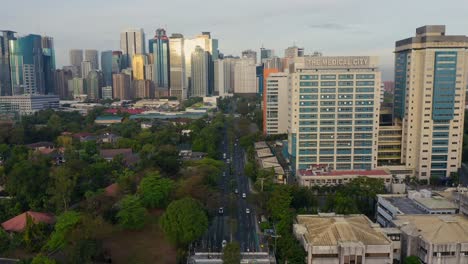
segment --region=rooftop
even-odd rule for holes
[[[460,243],[468,243],[468,218],[461,215],[403,215],[398,217],[393,221],[397,226],[401,227],[402,232],[408,233],[416,236],[421,235],[426,240],[432,243],[437,244]]]
[[[4,222],[0,225],[4,228],[4,230],[11,232],[22,232],[26,228],[27,218],[28,216],[31,217],[34,223],[42,223],[51,224],[55,222],[55,218],[52,214],[44,213],[39,212],[27,211]]]
[[[384,170],[352,170],[332,171],[322,172],[318,171],[306,170],[300,170],[298,171],[301,176],[345,176],[349,175],[366,176],[389,176],[392,175],[388,172]]]
[[[392,205],[396,207],[404,214],[426,214],[426,212],[420,208],[416,206],[416,204],[409,198],[405,196],[401,196],[397,197],[397,196],[393,197],[389,197],[381,196],[385,199],[389,201]]]
[[[420,204],[427,208],[432,210],[451,209],[457,209],[457,206],[453,203],[449,201],[442,197],[433,197],[429,198],[414,198],[415,201]]]
[[[296,233],[302,233],[305,237],[308,243],[314,246],[336,246],[343,243],[361,242],[365,245],[389,245],[391,242],[383,233],[380,228],[374,227],[370,220],[365,215],[345,215],[347,216],[330,214],[331,215],[297,215],[297,222],[299,223],[294,226]]]
[[[255,149],[261,149],[268,148],[268,144],[267,146],[266,142],[262,141],[258,142],[256,142],[254,143]]]

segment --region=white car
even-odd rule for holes
[[[224,240],[222,242],[222,248],[224,248],[226,246],[227,242],[228,241]]]
[[[218,214],[223,214],[224,212],[224,211],[223,207],[220,207],[218,211],[220,213]]]
[[[246,214],[250,214],[250,209],[248,208],[246,208]]]
[[[242,198],[246,199],[244,198],[246,198],[246,193],[242,193]]]

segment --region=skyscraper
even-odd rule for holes
[[[122,62],[123,68],[132,67],[132,59],[135,54],[144,54],[146,50],[145,47],[145,35],[143,29],[131,29],[121,32],[120,46],[123,53],[123,60]]]
[[[154,79],[153,77],[155,83],[158,88],[165,88],[169,89],[170,78],[169,67],[170,63],[169,44],[169,40],[164,29],[160,28],[156,30],[156,34],[154,38],[153,46],[154,62]]]
[[[263,110],[266,118],[263,122],[263,130],[266,135],[281,134],[286,134],[287,132],[289,119],[288,118],[288,96],[289,92],[288,81],[288,73],[273,73],[269,75],[266,81],[265,91],[266,95],[266,103]]]
[[[44,91],[41,91],[42,94],[58,94],[54,89],[54,77],[53,75],[56,68],[55,61],[55,55],[54,42],[52,37],[46,36],[42,36],[42,49],[44,68]]]
[[[83,60],[83,50],[79,49],[73,49],[69,51],[70,61],[70,65],[76,67],[77,75],[73,77],[81,77],[81,63]]]
[[[214,95],[225,96],[226,93],[224,85],[224,61],[223,59],[219,59],[214,62]]]
[[[15,32],[6,30],[4,31],[0,31],[3,35],[0,35],[0,96],[5,96],[12,95],[11,69],[10,64],[10,40],[15,40]]]
[[[92,69],[91,62],[89,61],[82,61],[81,64],[81,75],[83,79],[87,79],[86,78],[88,74]]]
[[[208,54],[199,46],[197,46],[191,56],[191,76],[192,84],[190,94],[193,97],[204,97],[208,95]]]
[[[127,74],[123,73],[119,73],[117,74],[113,74],[113,99],[117,98],[121,100],[129,100],[133,98],[133,95],[131,89],[131,76]]]
[[[146,56],[147,55],[141,54],[136,54],[133,56],[132,63],[133,79],[136,80],[144,80],[145,78],[145,71],[144,66],[145,66],[147,61]]]
[[[73,79],[69,80],[68,81],[68,88],[72,98],[78,98],[83,96],[86,92],[86,84],[84,79],[82,78],[74,77]]]
[[[461,165],[461,158],[463,138],[464,107],[468,70],[468,36],[445,35],[445,26],[441,25],[422,26],[416,29],[416,36],[397,41],[395,45],[395,85],[394,116],[401,121],[403,129],[402,138],[402,153],[401,160],[407,167],[415,169],[417,177],[422,180],[428,180],[432,177],[445,178],[456,172]]]
[[[120,51],[113,51],[112,54],[112,73],[120,73],[123,68],[122,56],[122,52]]]
[[[105,86],[112,86],[112,78],[113,70],[112,72],[113,56],[113,51],[110,50],[101,52],[101,66],[103,77],[103,81]]]
[[[102,76],[102,72],[98,70],[91,70],[88,75],[86,79],[86,84],[88,99],[93,100],[97,100],[101,98],[101,93],[102,81],[103,77]]]
[[[254,58],[243,57],[243,58],[237,60],[234,66],[234,94],[257,94],[256,70],[256,66]]]
[[[87,61],[91,62],[91,68],[92,70],[96,70],[99,69],[99,58],[98,51],[96,50],[88,49],[84,51],[84,60]]]
[[[274,51],[270,49],[266,49],[262,47],[260,50],[260,62],[263,63],[264,63],[264,61],[273,57],[274,55]]]
[[[284,57],[287,58],[303,57],[304,55],[304,48],[300,48],[296,46],[291,46],[293,47],[287,47],[289,48],[285,49],[285,53]]]
[[[156,65],[152,64],[146,64],[145,66],[144,64],[145,78],[146,80],[150,80],[150,81],[154,82],[154,71],[155,73],[154,66]]]
[[[377,57],[356,56],[348,57],[305,57],[303,66],[297,68],[291,74],[291,88],[289,105],[291,109],[289,112],[288,143],[291,164],[297,175],[301,175],[300,170],[366,170],[375,169],[377,165],[377,143],[378,135],[379,91],[381,79],[381,74],[377,67]]]
[[[146,80],[134,80],[132,84],[133,84],[134,98],[154,98],[155,90],[154,84],[152,81]]]
[[[250,49],[248,50],[242,51],[242,57],[250,58],[254,59],[254,63],[257,64],[257,52],[254,51]]]
[[[169,41],[169,58],[170,62],[169,69],[171,78],[170,79],[170,96],[177,97],[179,101],[187,99],[186,73],[185,63],[184,44],[184,39],[182,34],[172,34]]]
[[[69,91],[68,82],[68,81],[73,79],[73,74],[71,70],[63,69],[59,69],[55,70],[53,75],[54,79],[54,89],[55,93],[59,96],[60,99],[69,99],[72,97],[72,93]]]

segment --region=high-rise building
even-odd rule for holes
[[[112,73],[120,73],[123,68],[122,59],[122,52],[120,51],[113,51],[112,54]]]
[[[120,47],[123,53],[122,62],[123,68],[132,67],[132,59],[135,54],[145,54],[146,51],[145,46],[145,34],[143,29],[132,29],[121,32]]]
[[[274,51],[271,49],[266,49],[262,47],[260,50],[260,62],[263,63],[264,63],[264,61],[273,57],[274,55]]]
[[[154,98],[155,91],[155,87],[153,82],[148,80],[135,80],[131,83],[133,84],[134,98],[142,98],[140,99],[147,98]]]
[[[123,73],[119,73],[117,74],[113,74],[113,99],[117,98],[121,100],[129,100],[133,98],[133,94],[131,90],[131,76],[127,74]]]
[[[92,69],[91,62],[89,61],[82,61],[81,64],[81,75],[84,80],[85,78],[86,80],[87,76]]]
[[[286,134],[287,132],[289,119],[288,118],[288,89],[289,91],[288,82],[288,73],[273,73],[269,75],[266,81],[265,91],[266,95],[266,103],[264,106],[264,115],[266,118],[263,122],[264,129],[263,130],[266,135],[281,134]]]
[[[169,89],[170,77],[169,67],[170,63],[169,44],[169,40],[164,29],[160,28],[156,30],[156,34],[154,38],[153,48],[154,62],[154,81],[157,87],[161,88],[165,88]]]
[[[10,41],[16,39],[14,31],[3,30],[5,31],[0,31],[3,35],[0,35],[0,96],[5,96],[12,95],[11,69],[10,64],[10,44],[9,46]]]
[[[264,87],[264,68],[263,64],[261,64],[256,67],[257,86],[258,93],[259,95],[263,95]]]
[[[46,94],[58,94],[54,89],[54,72],[56,68],[55,61],[55,55],[54,42],[52,37],[44,36],[42,38],[42,54],[43,60],[44,82],[44,90],[39,93]]]
[[[30,94],[44,94],[46,90],[45,87],[45,78],[44,59],[42,47],[42,36],[30,34],[10,41],[10,61],[13,95]]]
[[[300,48],[296,46],[291,46],[293,47],[287,47],[289,48],[285,49],[285,56],[283,57],[288,58],[303,57],[304,55],[304,48]]]
[[[113,60],[113,51],[110,50],[101,52],[101,66],[103,77],[103,81],[105,86],[112,86],[112,78],[113,70],[112,72]]]
[[[87,93],[88,97],[87,98],[91,100],[97,100],[101,98],[101,89],[103,81],[103,79],[102,72],[98,70],[91,70],[87,76],[86,81]]]
[[[81,77],[81,63],[84,59],[83,54],[83,50],[79,49],[73,49],[69,51],[69,55],[70,63],[71,66],[75,66],[77,70],[76,71],[77,75],[73,75],[75,76],[73,77]],[[75,72],[73,73],[75,74]]]
[[[154,82],[154,76],[155,78],[154,70],[155,72],[154,67],[156,65],[152,64],[146,64],[145,66],[144,64],[145,78],[146,80],[150,80],[150,81]]]
[[[224,61],[223,59],[219,59],[214,62],[214,95],[225,96],[226,93],[227,95],[227,91],[225,90],[224,81]]]
[[[56,95],[58,95],[60,99],[69,99],[72,97],[72,93],[69,91],[68,82],[68,81],[73,79],[73,74],[71,70],[63,69],[58,69],[54,71],[54,88]]]
[[[381,74],[377,67],[377,57],[356,56],[348,57],[305,57],[303,66],[291,73],[289,106],[288,145],[292,167],[295,172],[309,170],[366,170],[375,169],[377,165],[377,147],[379,115],[379,91],[381,79]]]
[[[200,46],[197,46],[191,56],[191,84],[190,97],[204,97],[209,94],[208,83],[208,53],[203,50]]]
[[[243,57],[243,58],[237,60],[234,66],[234,94],[256,94],[257,92],[256,71],[256,67],[255,60],[252,58]]]
[[[76,98],[83,97],[84,94],[86,94],[86,84],[84,79],[82,78],[74,77],[73,79],[69,80],[68,81],[68,85],[69,93],[71,94],[72,98]]]
[[[186,75],[184,47],[184,39],[182,34],[172,34],[169,41],[169,59],[170,63],[169,67],[170,77],[170,96],[176,97],[180,100],[186,100],[187,96]]]
[[[113,99],[113,93],[112,95],[113,90],[112,86],[105,86],[101,88],[102,92],[102,99],[106,100],[107,99]]]
[[[91,68],[92,70],[96,70],[99,69],[99,58],[98,51],[96,50],[88,49],[84,51],[84,61],[89,61],[91,64]]]
[[[401,120],[403,129],[402,138],[402,153],[401,160],[407,167],[415,169],[417,177],[422,180],[428,180],[432,177],[445,178],[456,172],[461,165],[461,158],[463,138],[463,127],[465,107],[465,93],[467,84],[468,66],[468,36],[445,35],[445,26],[441,25],[422,26],[416,29],[416,36],[397,41],[395,46],[395,84],[394,117]]]
[[[223,58],[224,74],[224,90],[228,93],[234,93],[234,89],[235,83],[234,85],[235,77],[234,75],[235,65],[239,59],[238,57],[227,56]]]
[[[133,79],[136,80],[145,80],[145,67],[144,67],[147,63],[147,59],[145,54],[136,54],[133,56],[132,63]]]
[[[278,69],[279,71],[283,71],[283,62],[281,58],[275,56],[264,60],[263,59],[264,68],[267,69]]]
[[[257,64],[257,52],[250,49],[248,50],[242,51],[242,56],[240,57],[245,58],[243,57],[254,59],[255,64]]]

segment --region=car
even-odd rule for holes
[[[224,212],[224,208],[222,207],[220,207],[218,211],[219,214],[223,214]]]
[[[227,245],[227,241],[225,240],[223,240],[222,243],[222,248],[223,248]]]
[[[226,172],[223,172],[223,177],[227,176],[226,175]]]
[[[250,209],[248,208],[246,208],[246,214],[250,214]]]
[[[242,193],[242,198],[246,198],[246,193]]]
[[[238,194],[238,189],[237,188],[234,190],[235,194]]]

